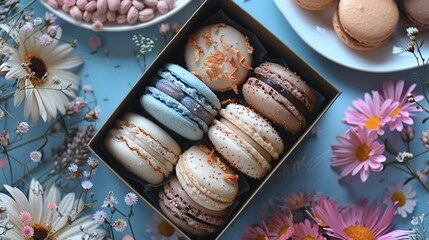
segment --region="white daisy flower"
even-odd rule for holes
[[[413,212],[416,205],[417,204],[416,193],[410,185],[394,184],[387,187],[386,194],[385,194],[383,203],[388,205],[392,204],[396,202],[398,207],[395,214],[401,215],[401,217],[406,218],[408,214],[410,214]]]
[[[0,70],[7,72],[5,78],[9,80],[17,80],[17,90],[14,96],[14,107],[21,105],[24,101],[24,117],[26,118],[31,114],[33,123],[40,117],[46,122],[56,117],[58,113],[65,114],[69,101],[68,97],[75,97],[75,91],[79,89],[80,80],[79,76],[66,70],[77,66],[83,63],[82,59],[79,56],[72,54],[73,49],[70,44],[66,44],[58,45],[61,34],[60,28],[55,37],[49,46],[43,46],[40,42],[42,35],[42,31],[37,31],[29,33],[15,31],[6,25],[2,24],[0,28],[8,32],[18,45],[18,49],[8,46],[11,53],[7,61],[0,65]],[[54,84],[54,79],[59,79],[61,84]]]
[[[60,192],[55,185],[49,185],[45,191],[38,181],[33,179],[30,184],[28,198],[18,188],[4,185],[5,189],[9,192],[10,196],[4,193],[0,193],[0,202],[3,202],[8,214],[9,221],[1,224],[4,226],[10,225],[12,227],[1,236],[5,239],[13,239],[22,240],[31,235],[31,240],[56,239],[84,240],[91,239],[103,239],[105,232],[101,229],[96,229],[99,225],[94,222],[91,215],[80,216],[73,221],[69,220],[74,218],[72,216],[76,211],[76,207],[77,200],[74,193],[68,193],[62,200]],[[23,213],[28,213],[23,220],[30,221],[31,215],[31,222],[27,225],[23,223],[22,219],[24,218]],[[78,213],[82,212],[83,204],[79,204]],[[49,207],[54,203],[58,206],[57,210]]]
[[[181,236],[179,232],[175,230],[175,228],[157,214],[155,212],[152,219],[147,226],[146,232],[153,234],[151,236],[151,240],[179,240]]]

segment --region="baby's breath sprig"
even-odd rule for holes
[[[141,34],[137,35],[133,35],[132,40],[135,46],[134,54],[137,60],[137,62],[142,72],[146,71],[146,55],[152,51],[155,45],[155,41],[152,38],[146,37]]]

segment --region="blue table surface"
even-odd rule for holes
[[[368,182],[362,183],[356,178],[349,182],[338,181],[339,173],[330,167],[330,158],[332,154],[331,145],[337,143],[336,136],[343,134],[348,127],[340,123],[345,111],[354,99],[363,97],[363,93],[376,88],[385,80],[390,79],[394,80],[405,79],[409,85],[412,80],[413,69],[391,73],[369,73],[350,69],[333,62],[320,55],[303,42],[301,38],[296,34],[272,0],[236,0],[234,1],[255,18],[342,92],[340,96],[317,125],[318,135],[303,142],[282,167],[268,182],[265,188],[261,190],[224,235],[222,239],[236,239],[244,233],[244,226],[257,223],[271,199],[287,196],[302,189],[307,192],[314,191],[340,199],[343,204],[351,204],[362,198],[374,199],[380,202],[384,194],[386,185],[393,183],[399,183],[404,179],[399,172],[393,169],[377,174],[371,173]],[[133,35],[141,34],[148,37],[158,37],[157,46],[155,50],[147,54],[147,64],[151,63],[156,57],[163,45],[159,33],[158,24],[144,29],[125,32],[95,32],[72,25],[59,19],[58,23],[62,26],[64,39],[78,39],[78,47],[74,50],[84,59],[84,64],[75,71],[80,75],[82,85],[88,84],[93,86],[102,114],[101,124],[107,119],[126,95],[142,74],[133,52],[134,46],[131,39]],[[100,165],[93,179],[95,192],[98,200],[102,202],[108,191],[114,191],[116,196],[121,199],[130,190],[104,166]],[[135,216],[133,221],[138,239],[150,239],[150,235],[145,230],[145,226],[152,219],[153,211],[141,202],[134,209]],[[174,22],[184,23],[199,6],[200,1],[193,0],[187,7],[165,21],[170,24]],[[428,195],[417,183],[412,183],[413,188],[418,192],[418,204],[413,215],[417,215],[428,209]],[[96,53],[92,53],[88,41],[93,36],[101,37],[102,45]],[[410,218],[403,219],[397,218],[397,227],[409,228]],[[44,12],[45,8],[36,2],[35,7],[36,12]],[[301,162],[300,167],[292,168],[293,162]],[[126,231],[120,235],[130,233]]]

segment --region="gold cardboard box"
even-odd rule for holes
[[[230,20],[255,35],[265,49],[267,54],[271,58],[283,59],[288,65],[295,72],[319,93],[320,101],[307,128],[294,138],[288,149],[284,152],[279,161],[274,162],[272,170],[261,180],[248,179],[249,183],[249,189],[237,197],[238,202],[229,215],[225,225],[215,233],[200,239],[220,239],[222,235],[246,207],[253,198],[306,136],[324,114],[339,95],[339,91],[326,80],[263,26],[231,0],[206,0],[185,24],[180,31],[163,50],[108,119],[95,135],[89,144],[91,151],[120,179],[131,189],[138,194],[141,199],[173,225],[159,209],[154,199],[161,187],[153,193],[147,191],[141,183],[124,170],[124,168],[111,157],[103,146],[103,141],[109,131],[115,124],[117,119],[123,114],[130,111],[146,115],[140,106],[139,100],[144,91],[146,80],[166,63],[172,62],[184,66],[183,51],[189,35],[206,24],[208,19],[220,12]],[[198,239],[184,233],[175,226],[187,239]],[[222,17],[216,16],[214,20],[223,21]]]

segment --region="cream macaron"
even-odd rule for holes
[[[177,142],[166,132],[160,127],[148,119],[135,113],[126,113],[117,123],[116,127],[111,129],[104,141],[105,148],[126,170],[134,174],[138,177],[152,184],[160,184],[165,178],[169,177],[181,153],[181,149]]]
[[[183,188],[195,202],[208,209],[215,211],[221,211],[232,205],[238,192],[238,176],[227,164],[220,156],[213,151],[210,151],[207,147],[194,145],[183,153],[179,158],[176,167],[176,174],[179,181]]]
[[[185,48],[185,61],[188,69],[206,84],[212,90],[221,92],[231,90],[238,92],[237,86],[245,81],[250,69],[252,68],[253,58],[252,56],[253,48],[250,44],[248,38],[239,31],[233,27],[222,23],[206,26],[191,34]]]
[[[271,161],[278,158],[284,149],[284,144],[279,134],[271,124],[259,114],[252,109],[243,105],[232,103],[220,110],[221,119],[214,121],[208,132],[208,136],[215,148],[231,165],[250,177],[259,179],[263,177],[267,172],[271,170]]]

